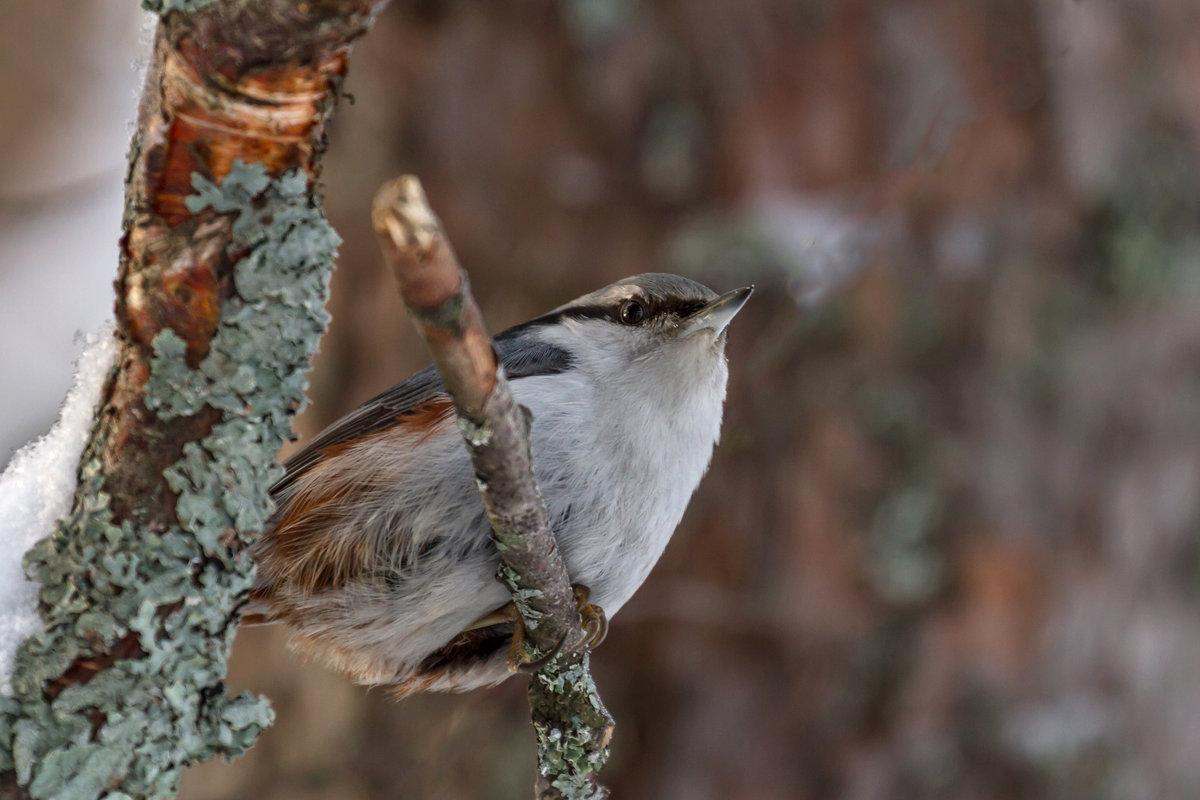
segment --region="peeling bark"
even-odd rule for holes
[[[17,655],[12,697],[0,697],[0,798],[168,797],[174,794],[182,767],[200,760],[243,752],[272,717],[268,705],[253,696],[228,697],[221,683],[240,600],[248,589],[253,569],[245,547],[270,516],[267,488],[280,469],[274,457],[303,398],[306,369],[327,318],[323,306],[337,241],[314,196],[327,121],[335,108],[351,42],[369,26],[375,2],[239,1],[211,3],[164,2],[131,154],[116,301],[118,355],[82,458],[73,509],[54,534],[38,543],[26,556],[26,567],[40,581],[43,630],[25,642]]]

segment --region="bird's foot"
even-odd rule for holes
[[[599,646],[607,636],[609,624],[603,608],[588,602],[590,595],[590,588],[581,584],[575,584],[573,588],[581,616],[582,626],[585,637],[581,644],[582,648],[589,652]]]
[[[514,630],[507,660],[509,672],[530,674],[538,671],[560,654],[570,634],[564,635],[547,654],[531,660],[526,652],[527,628],[521,615],[514,604],[510,602],[503,607],[473,624],[470,629],[480,628],[501,622],[512,622]],[[580,615],[583,637],[578,646],[588,653],[603,642],[608,632],[608,620],[603,608],[588,602],[590,591],[588,587],[577,584],[573,588]]]

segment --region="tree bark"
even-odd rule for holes
[[[0,797],[162,797],[174,794],[182,767],[202,759],[243,752],[272,717],[265,702],[249,696],[228,698],[221,681],[240,603],[253,569],[245,548],[271,514],[266,490],[280,469],[273,459],[302,400],[308,362],[327,319],[323,309],[337,238],[325,220],[314,192],[328,121],[336,105],[352,41],[367,30],[376,2],[263,0],[146,2],[162,14],[131,152],[116,302],[119,353],[81,461],[73,510],[53,535],[32,548],[25,561],[42,585],[40,604],[45,628],[21,646],[13,678],[13,697],[0,698]]]

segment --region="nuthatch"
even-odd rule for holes
[[[506,589],[496,578],[499,558],[447,391],[433,367],[427,367],[332,424],[286,463],[287,473],[271,490],[278,509],[254,552],[260,569],[246,611],[248,621],[286,623],[293,629],[293,646],[362,683],[388,686],[398,697],[424,690],[463,690],[498,683],[510,674],[513,657],[505,653],[522,630]],[[494,345],[517,401],[532,412],[531,440],[534,469],[559,547],[587,618],[615,613],[640,586],[663,551],[709,463],[719,433],[726,388],[725,328],[753,291],[750,286],[720,295],[689,279],[669,274],[645,274],[622,280],[495,336]]]

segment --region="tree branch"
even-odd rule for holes
[[[535,674],[530,686],[530,701],[538,744],[538,798],[598,798],[607,796],[596,775],[605,762],[614,723],[599,698],[589,671],[587,654],[578,648],[584,637],[577,602],[532,471],[528,410],[517,406],[495,355],[478,308],[469,291],[468,280],[414,176],[404,176],[381,187],[373,205],[373,222],[383,253],[396,278],[402,296],[452,396],[502,562],[499,573],[525,623],[529,641],[543,654],[563,643],[560,654]]]
[[[249,695],[229,699],[221,685],[239,603],[249,587],[253,568],[245,548],[270,517],[267,488],[281,470],[274,457],[302,400],[308,362],[327,320],[323,308],[337,240],[313,195],[328,121],[335,107],[352,40],[365,32],[377,3],[364,0],[145,0],[161,16],[131,152],[116,304],[118,355],[79,466],[79,481],[70,515],[26,556],[26,567],[38,578],[44,630],[26,641],[17,655],[12,697],[0,697],[0,797],[165,797],[174,793],[183,766],[215,756],[240,754],[272,719],[268,705]]]

